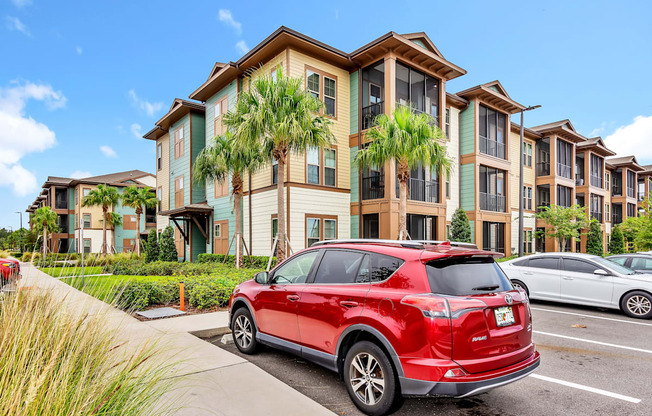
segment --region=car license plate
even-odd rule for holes
[[[497,326],[501,327],[510,325],[516,322],[515,320],[511,306],[505,306],[494,309],[494,312]]]

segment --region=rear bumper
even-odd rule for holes
[[[537,351],[527,359],[508,368],[482,374],[476,374],[469,377],[460,377],[455,381],[448,381],[442,382],[428,381],[399,377],[403,396],[431,396],[466,397],[482,393],[492,389],[505,385],[523,378],[534,372],[540,364],[540,357]],[[469,378],[475,379],[473,380],[464,381]]]

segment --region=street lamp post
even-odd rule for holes
[[[22,211],[19,211],[15,213],[18,213],[20,216],[20,229],[21,247],[21,253],[24,252],[24,239],[23,228],[22,215]]]
[[[524,206],[523,174],[524,168],[524,112],[536,109],[541,107],[541,105],[535,105],[522,109],[520,113],[520,153],[519,176],[519,207],[518,230],[519,235],[518,240],[518,255],[519,257],[523,256],[524,228],[524,220],[523,216]]]

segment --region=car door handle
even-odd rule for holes
[[[340,305],[344,307],[349,308],[355,307],[359,305],[358,302],[352,301],[342,301],[341,300]]]
[[[295,302],[299,300],[300,296],[295,294],[291,295],[287,295],[287,299],[292,302]]]
[[[574,278],[572,277],[566,276],[562,276],[564,280],[574,280]]]
[[[531,272],[523,272],[524,275],[533,275],[533,273]]]

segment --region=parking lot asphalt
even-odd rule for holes
[[[511,415],[612,415],[616,414],[637,415],[652,415],[652,320],[641,320],[630,318],[617,311],[544,302],[532,301],[534,339],[543,362],[535,374],[524,379],[480,395],[464,399],[436,398],[409,398],[396,415],[472,415],[476,416]],[[267,348],[252,356],[240,354],[234,344],[224,345],[216,338],[209,341],[244,358],[337,414],[346,415],[362,415],[349,399],[345,386],[336,374],[290,354]]]

